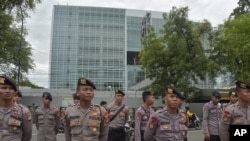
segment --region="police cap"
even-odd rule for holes
[[[78,93],[73,93],[72,95],[73,99],[81,100],[80,99],[80,97],[76,94]]]
[[[78,81],[77,86],[90,86],[94,89],[96,89],[95,85],[94,84],[94,83],[87,79],[83,78],[79,78]]]
[[[235,96],[236,96],[236,92],[232,90],[230,90],[228,94],[228,96],[234,95]]]
[[[15,91],[17,91],[17,87],[15,81],[10,78],[6,76],[2,76],[1,74],[0,79],[0,85],[8,85],[12,86]]]
[[[51,93],[47,92],[44,92],[42,97],[49,99],[51,101],[52,101],[52,97]]]
[[[177,95],[181,100],[183,97],[183,96],[180,91],[173,87],[168,87],[166,93],[169,94],[174,94]]]
[[[18,97],[22,98],[22,93],[19,89],[17,92]]]
[[[216,97],[221,98],[221,95],[219,91],[215,90],[213,90],[212,93],[212,95]]]
[[[117,89],[115,92],[115,94],[123,94],[121,95],[125,96],[125,93],[122,91]]]
[[[185,96],[184,93],[181,93],[181,97],[179,97],[183,100],[185,100]]]
[[[243,81],[236,81],[235,85],[236,83],[236,88],[246,89],[250,89],[250,85],[247,83]]]

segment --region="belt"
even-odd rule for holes
[[[115,127],[109,127],[109,131],[119,131],[123,130],[124,132],[124,128],[123,127],[119,127],[113,128]]]

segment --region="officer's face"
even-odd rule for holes
[[[165,100],[167,104],[167,107],[174,109],[177,109],[179,106],[181,102],[181,100],[177,95],[173,94],[168,94],[165,96]]]
[[[49,106],[51,101],[48,99],[50,98],[44,97],[42,99],[44,105]]]
[[[15,100],[17,104],[18,103],[19,104],[21,100],[21,98],[17,95],[19,94],[15,93],[13,99],[14,97],[14,102]]]
[[[115,93],[115,101],[121,103],[123,101],[124,97],[122,94],[117,93],[116,95]]]
[[[5,100],[9,100],[13,99],[13,94],[14,96],[15,91],[12,86],[8,85],[0,85],[0,99]]]
[[[240,89],[237,94],[238,94],[238,98],[242,100],[243,101],[247,102],[248,104],[250,101],[250,89]]]
[[[220,98],[218,97],[212,96],[211,99],[213,103],[213,104],[217,105],[220,101]]]
[[[232,95],[229,97],[230,103],[234,103],[233,104],[237,102],[238,98],[237,96],[233,95]]]
[[[147,101],[151,106],[153,104],[155,100],[154,96],[151,95],[147,97]]]
[[[76,106],[79,102],[79,100],[78,99],[74,99],[73,102]]]
[[[92,100],[94,96],[94,89],[90,86],[80,86],[77,91],[78,96],[79,94],[80,100],[87,101],[92,101]]]

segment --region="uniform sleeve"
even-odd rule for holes
[[[150,117],[149,122],[147,124],[146,129],[144,133],[144,140],[147,141],[154,141],[154,138],[156,130],[158,127],[158,121],[159,123],[158,118],[156,114],[157,113],[153,113]]]
[[[68,109],[66,109],[65,114],[65,141],[71,141],[71,131],[70,122],[68,116]]]
[[[56,122],[55,130],[55,134],[58,134],[58,132],[60,124],[60,113],[58,108],[56,108],[56,112],[55,116]]]
[[[228,109],[226,108],[221,119],[219,133],[221,141],[229,141],[229,128],[231,117],[230,112],[226,110]]]
[[[129,109],[126,105],[125,107],[126,111],[125,115],[126,113],[125,117],[126,115],[125,119],[126,117],[125,122],[126,122],[130,121],[130,117],[128,116],[130,116],[129,111]]]
[[[100,127],[100,130],[99,141],[107,141],[108,137],[109,128],[108,123],[108,113],[102,106],[101,108],[101,114],[102,118],[100,119],[102,119]]]
[[[35,111],[35,115],[34,118],[36,119],[34,119],[37,131],[39,129],[38,118],[37,110],[39,109],[36,109]]]
[[[24,108],[23,111],[24,109],[23,114],[24,112],[23,119],[23,134],[22,141],[31,141],[32,135],[32,123],[31,112],[28,110],[30,109]]]
[[[206,103],[203,107],[203,119],[202,123],[203,125],[202,126],[204,135],[205,133],[209,133],[208,128],[208,121],[207,123],[208,117],[208,108],[209,108],[207,104]]]
[[[141,141],[141,134],[140,130],[141,122],[141,113],[139,109],[138,108],[135,114],[135,141]]]

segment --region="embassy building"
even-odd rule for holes
[[[70,6],[54,5],[53,12],[50,58],[50,88],[55,89],[69,88],[73,90],[76,88],[77,79],[80,77],[84,77],[93,81],[96,86],[98,91],[112,91],[115,89],[120,89],[124,91],[128,91],[133,86],[145,80],[145,74],[139,63],[138,54],[142,47],[141,43],[142,29],[142,22],[148,12],[149,11],[137,10],[133,10],[113,8],[92,7],[78,6]],[[162,17],[163,12],[158,12],[150,11],[150,21],[157,32],[162,27],[165,22]]]

